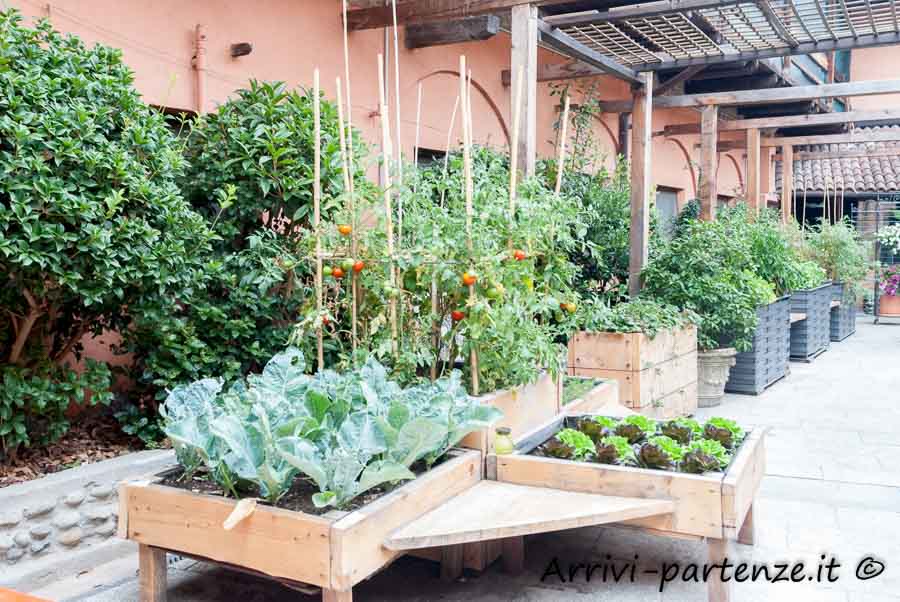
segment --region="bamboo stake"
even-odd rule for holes
[[[449,163],[450,150],[453,130],[454,130],[456,117],[460,102],[459,94],[457,96],[452,113],[449,127],[447,137],[444,160],[443,171],[442,175],[445,182],[446,180]],[[442,189],[441,194],[440,207],[443,209],[445,197],[445,190]]]
[[[804,185],[803,196],[802,208],[801,225],[801,229],[805,229],[806,219],[807,195],[807,191]]]
[[[339,76],[336,80],[338,117],[339,123],[339,141],[342,165],[344,190],[348,195],[347,203],[352,223],[353,201],[350,192],[352,179],[350,175],[344,123],[342,96],[342,83]],[[351,334],[352,350],[356,351],[358,343],[358,310],[356,292],[357,273],[351,272]],[[351,249],[351,255],[355,256],[355,252]]]
[[[397,0],[392,0],[393,38],[394,60],[395,75],[394,79],[395,97],[395,121],[397,152],[397,173],[396,177],[398,204],[398,239],[402,244],[403,228],[403,198],[402,194],[403,184],[403,171],[402,148],[403,140],[401,132],[400,74],[399,51],[399,32],[397,13]]]
[[[561,136],[559,144],[559,151],[557,169],[557,174],[555,192],[556,196],[560,195],[563,176],[566,146],[568,123],[568,118],[570,107],[570,97],[567,92],[565,99],[562,120]]]
[[[473,251],[472,224],[474,212],[472,198],[473,194],[471,161],[470,114],[469,88],[467,80],[466,58],[463,54],[460,58],[460,96],[462,109],[463,137],[463,155],[465,179],[464,184],[466,219],[467,247],[471,257]],[[474,344],[470,344],[470,355],[472,390],[472,395],[478,395],[479,391],[478,357]],[[474,285],[469,285],[469,296],[470,304],[474,303],[475,297],[475,290]]]
[[[514,224],[517,192],[518,164],[518,144],[520,124],[524,76],[524,68],[520,65],[517,71],[516,76],[515,89],[513,107],[513,127],[510,147],[509,216],[511,230]],[[512,232],[509,237],[508,246],[511,252],[513,247]]]
[[[396,288],[396,273],[394,265],[394,238],[391,193],[391,158],[390,121],[386,97],[384,70],[384,55],[378,54],[378,61],[380,109],[382,128],[382,140],[384,149],[383,158],[384,198],[386,225],[387,248],[389,260],[388,270],[389,278],[392,288]],[[392,296],[389,302],[389,319],[390,323],[392,352],[395,356],[398,350],[397,339],[398,334],[397,323],[397,307],[396,298]]]
[[[358,222],[355,205],[354,155],[353,144],[351,85],[349,59],[349,38],[347,20],[348,5],[346,0],[342,0],[343,16],[343,45],[347,108],[346,116],[347,122],[346,140],[347,158],[347,165],[345,169],[349,170],[349,186],[348,209],[351,221],[351,254],[355,257],[358,251]],[[358,340],[358,307],[359,291],[358,274],[351,272],[351,281],[352,309],[353,313],[352,322],[354,349]]]
[[[420,144],[421,109],[422,105],[423,89],[423,84],[419,81],[417,88],[417,106],[416,115],[415,132],[414,155],[414,167],[417,171],[418,165],[418,159]]]
[[[323,273],[320,222],[321,184],[321,134],[320,111],[320,75],[317,67],[314,71],[314,96],[313,101],[314,123],[314,167],[313,200],[314,206],[313,225],[315,233],[316,259],[316,294],[317,310],[321,324],[317,327],[317,355],[319,371],[324,370],[324,355],[323,328],[321,323],[323,307]]]

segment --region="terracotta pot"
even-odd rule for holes
[[[883,316],[889,316],[900,317],[900,296],[894,295],[885,295],[883,294],[878,296],[878,315]]]
[[[699,351],[697,359],[698,371],[698,407],[711,407],[719,405],[724,395],[725,386],[729,378],[730,371],[736,362],[736,348],[723,348],[706,351]]]

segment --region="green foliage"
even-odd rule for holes
[[[66,413],[72,403],[109,404],[111,397],[109,390],[111,374],[107,366],[92,360],[86,360],[83,371],[77,372],[67,367],[47,363],[27,369],[14,366],[0,367],[0,459],[9,456],[14,457],[20,446],[45,445],[54,442],[68,430],[69,422]]]
[[[700,439],[692,441],[687,447],[684,456],[684,462],[690,461],[691,464],[695,464],[699,467],[703,467],[707,470],[697,471],[692,470],[688,472],[705,472],[709,470],[720,470],[726,468],[731,458],[731,456],[728,451],[719,441],[708,439]],[[712,463],[707,460],[712,457],[717,465],[714,469],[709,467]]]
[[[643,332],[653,339],[661,330],[669,330],[683,327],[697,320],[689,311],[683,311],[675,307],[648,297],[639,297],[610,307],[606,301],[598,297],[593,297],[582,301],[578,313],[579,328],[586,331],[597,332]]]
[[[207,217],[219,238],[189,288],[180,297],[160,296],[140,306],[139,319],[127,338],[127,349],[134,354],[137,366],[135,378],[149,396],[161,401],[169,388],[214,372],[229,381],[262,367],[269,358],[288,344],[297,317],[311,310],[313,302],[312,267],[309,262],[314,143],[313,98],[308,91],[288,91],[284,84],[251,81],[248,89],[241,90],[215,112],[202,116],[188,130],[185,154],[191,165],[180,182],[193,206]],[[346,199],[339,149],[339,129],[336,104],[321,100],[323,220],[336,220],[341,214],[337,207]],[[370,191],[358,162],[354,174],[361,200]],[[362,161],[366,151],[355,135],[356,157]]]
[[[615,435],[611,435],[601,439],[601,445],[605,447],[612,447],[615,451],[615,462],[619,464],[628,465],[636,462],[635,454],[631,445],[626,437]]]
[[[360,369],[341,374],[328,370],[309,376],[300,349],[290,348],[272,358],[260,374],[248,376],[225,389],[220,379],[205,379],[174,389],[161,409],[165,422],[165,431],[175,446],[178,458],[188,475],[205,465],[208,475],[234,496],[257,492],[273,504],[286,492],[299,474],[314,481],[321,491],[312,498],[318,507],[333,506],[340,508],[368,490],[393,482],[414,478],[410,468],[421,460],[429,467],[468,433],[488,426],[501,416],[499,411],[467,396],[457,372],[448,379],[404,389],[389,379],[386,369],[371,358]]]
[[[177,295],[190,281],[211,235],[202,218],[181,196],[176,182],[185,165],[180,146],[167,127],[164,116],[143,103],[133,85],[133,73],[122,63],[120,51],[97,44],[89,48],[77,38],[54,32],[48,22],[39,22],[34,29],[22,27],[17,11],[0,12],[0,165],[0,269],[5,279],[0,296],[4,324],[0,329],[0,357],[10,365],[4,369],[7,377],[32,389],[29,415],[58,415],[56,409],[76,400],[68,394],[96,384],[96,399],[104,398],[109,379],[94,366],[86,378],[72,373],[65,364],[71,353],[80,358],[83,337],[107,330],[128,331],[132,310],[150,295]],[[27,438],[19,432],[17,442],[44,438]]]
[[[582,460],[596,453],[595,445],[592,439],[587,435],[577,430],[570,428],[566,428],[559,431],[556,435],[556,439],[561,443],[569,447],[572,451],[570,457],[575,460]]]
[[[147,408],[129,403],[113,414],[123,432],[138,439],[148,448],[157,447],[165,437],[161,418],[156,408],[152,407]]]
[[[826,272],[826,277],[836,282],[845,282],[845,294],[853,301],[861,292],[861,283],[865,280],[869,267],[871,252],[871,245],[862,240],[847,217],[833,224],[824,223],[817,226],[807,233],[806,253]]]
[[[614,431],[616,435],[626,437],[631,445],[644,440],[649,436],[656,432],[657,427],[657,423],[653,420],[642,415],[636,414],[627,417],[618,422]]]
[[[637,455],[638,462],[644,467],[671,470],[682,459],[683,453],[681,445],[673,439],[664,435],[650,437],[639,449]]]
[[[751,247],[746,237],[734,236],[727,221],[687,221],[681,235],[671,241],[643,272],[645,286],[644,293],[659,300],[696,313],[698,317],[698,342],[701,349],[710,349],[731,346],[744,350],[749,348],[757,323],[756,307],[772,300],[774,296],[773,288],[755,273]]]
[[[827,274],[824,268],[815,262],[816,261],[802,261],[798,264],[799,276],[795,290],[803,290],[816,288],[824,284],[827,280]]]
[[[718,441],[727,449],[733,449],[744,439],[744,431],[735,421],[723,418],[713,417],[708,420],[704,426],[703,436],[708,439],[712,439]]]

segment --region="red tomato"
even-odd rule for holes
[[[349,236],[352,232],[352,226],[351,226],[347,224],[342,224],[338,226],[338,230],[341,235],[345,236]]]
[[[323,316],[322,321],[323,326],[328,326],[326,325],[330,324],[330,319],[327,317],[329,316]]]
[[[360,273],[365,267],[365,263],[362,261],[358,261],[353,264],[352,268],[355,273]]]
[[[343,277],[345,273],[343,269],[344,268],[342,268],[338,266],[333,268],[332,273],[333,277],[338,278],[338,279],[343,278]]]
[[[453,321],[458,322],[464,319],[466,314],[462,311],[458,310],[455,310],[451,312],[451,316]]]
[[[464,272],[462,276],[462,280],[463,284],[467,286],[471,286],[475,284],[477,280],[477,275],[474,273]]]
[[[525,252],[526,251],[520,250],[522,249],[518,249],[514,251],[513,255],[516,260],[519,261],[525,260],[527,256]]]

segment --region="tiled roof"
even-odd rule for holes
[[[799,191],[816,192],[842,190],[846,192],[889,192],[900,191],[900,142],[864,142],[862,143],[811,145],[804,147],[795,147],[795,154],[802,151],[839,153],[877,150],[896,149],[896,154],[870,157],[821,158],[794,160],[794,190]],[[776,163],[777,191],[781,187],[782,161]],[[859,128],[875,130],[891,130],[900,133],[900,126],[887,126],[879,128]]]

